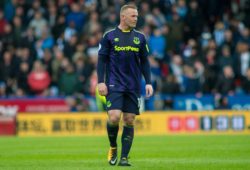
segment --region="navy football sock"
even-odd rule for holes
[[[121,158],[125,158],[123,157],[127,158],[133,142],[134,134],[134,127],[132,126],[125,126],[123,127],[122,142],[122,149]]]
[[[117,147],[117,142],[116,142],[119,129],[119,125],[117,124],[110,124],[108,121],[107,123],[107,129],[108,137],[110,142],[110,146],[113,147]]]

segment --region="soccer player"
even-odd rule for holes
[[[106,96],[106,105],[108,113],[107,131],[110,144],[110,147],[108,155],[108,160],[110,165],[115,165],[117,161],[117,138],[121,113],[123,113],[123,127],[121,156],[118,166],[131,166],[128,162],[128,157],[134,136],[134,124],[135,116],[139,115],[140,95],[140,90],[141,76],[144,76],[146,83],[145,89],[146,91],[146,97],[152,96],[153,92],[150,75],[150,66],[147,57],[149,52],[145,37],[143,34],[134,29],[136,26],[138,15],[137,7],[133,5],[125,5],[121,7],[120,14],[120,24],[115,28],[109,31],[104,34],[99,46],[97,71],[98,75],[98,88],[100,95]]]

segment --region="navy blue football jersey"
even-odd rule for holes
[[[105,73],[99,70],[98,75],[98,82],[105,82],[107,86],[109,91],[122,91],[120,92],[128,91],[140,93],[141,74],[145,79],[147,84],[150,84],[150,71],[148,59],[147,59],[149,51],[145,37],[142,33],[134,30],[124,32],[117,27],[116,28],[105,33],[99,45],[99,51],[98,56],[99,56],[98,60],[103,61],[105,65]]]

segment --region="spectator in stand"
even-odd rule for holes
[[[207,64],[212,64],[210,65],[214,64],[218,65],[217,60],[217,54],[216,50],[212,49],[210,49],[206,52],[205,57],[205,62],[207,62]]]
[[[78,42],[78,38],[76,34],[75,34],[71,36],[69,40],[69,41],[64,43],[64,47],[63,51],[65,55],[70,61],[71,63],[73,56],[73,55],[76,50],[76,46]]]
[[[51,80],[51,79],[48,72],[45,70],[44,66],[41,62],[41,61],[38,60],[34,62],[33,68],[31,72],[29,73],[28,78],[28,82],[29,86],[31,89],[32,93],[36,94],[37,95],[43,95],[43,93],[45,93],[50,84]]]
[[[81,44],[78,44],[77,47],[77,52],[74,54],[73,63],[75,67],[77,75],[78,75],[79,80],[82,84],[83,88],[83,91],[81,91],[85,94],[89,94],[88,85],[89,80],[92,73],[95,69],[95,65],[93,63],[89,63],[91,62],[85,55],[83,51],[85,47]]]
[[[219,60],[218,63],[219,68],[221,68],[221,69],[228,65],[232,67],[232,69],[234,64],[233,57],[231,54],[230,48],[227,46],[223,46],[222,48],[222,52],[220,53],[222,53],[218,60]]]
[[[77,97],[79,96],[75,97],[69,96],[66,98],[66,102],[69,107],[70,107],[70,111],[72,112],[87,111],[88,108],[86,104],[82,99],[83,98]]]
[[[3,97],[7,97],[6,90],[6,84],[4,82],[0,82],[0,96]]]
[[[71,9],[71,11],[67,14],[66,18],[66,22],[68,26],[72,21],[75,25],[75,27],[77,31],[81,32],[82,29],[86,22],[86,15],[84,11],[82,10],[80,5],[76,2],[72,3],[70,7]]]
[[[235,68],[236,66],[236,74],[237,78],[242,79],[242,77],[246,75],[246,72],[247,70],[250,66],[250,59],[249,44],[246,43],[248,42],[243,41],[239,41],[241,42],[238,42],[236,49],[237,52],[236,57]]]
[[[246,75],[243,80],[242,84],[242,88],[244,92],[244,93],[249,94],[250,94],[250,68],[248,68],[246,74]]]
[[[30,49],[26,47],[21,47],[23,48],[18,48],[16,51],[16,58],[15,62],[17,63],[15,63],[18,67],[19,68],[20,63],[25,62],[27,62],[29,64],[29,68],[32,68],[33,66],[33,64],[36,59],[36,57],[31,55]]]
[[[170,50],[179,51],[181,47],[181,43],[183,39],[183,36],[184,24],[180,17],[177,13],[173,13],[175,14],[172,14],[172,19],[169,24],[170,30],[171,30],[169,36],[169,41],[170,41],[172,45],[171,46],[172,49]]]
[[[28,20],[25,14],[25,11],[24,6],[20,5],[16,7],[15,10],[15,16],[13,17],[17,17],[20,18],[21,22],[24,27],[26,27],[27,24],[28,26]],[[14,21],[14,18],[13,19]]]
[[[185,39],[189,39],[192,38],[197,39],[201,33],[202,32],[203,24],[203,17],[204,17],[202,12],[197,1],[196,0],[192,0],[190,1],[189,2],[189,8],[186,16],[185,19],[184,35],[186,36]]]
[[[215,27],[214,32],[213,32],[216,43],[218,46],[221,46],[224,41],[225,27],[223,23],[224,22],[218,21],[215,25]]]
[[[218,73],[219,71],[218,64],[216,58],[217,58],[216,56],[217,52],[216,51],[217,47],[215,41],[212,39],[210,39],[207,46],[203,48],[203,54],[204,56],[202,62],[203,60],[205,68],[204,73],[204,79],[203,86],[202,88],[204,93],[208,94],[212,92],[215,87],[215,83],[217,80]]]
[[[41,60],[42,64],[45,66],[46,72],[47,70],[51,78],[52,74],[52,63],[53,59],[52,57],[52,53],[51,49],[47,48],[46,47],[43,51],[43,56]]]
[[[17,88],[21,90],[22,91],[24,95],[30,95],[30,88],[28,84],[28,80],[26,79],[28,79],[29,71],[29,64],[27,62],[23,62],[19,64],[21,65],[19,66],[20,68],[18,72],[16,77],[18,78],[16,78],[17,82]]]
[[[0,63],[0,82],[2,82],[5,86],[5,91],[7,96],[12,93],[13,93],[13,86],[15,85],[14,83],[15,73],[14,64],[13,54],[9,51],[5,51],[2,58],[0,58],[2,61]]]
[[[45,14],[46,11],[45,11],[44,7],[41,6],[41,0],[34,0],[31,5],[32,5],[27,12],[27,17],[29,21],[33,19],[31,18],[37,17],[35,16],[38,11],[41,15],[41,16]]]
[[[58,87],[59,85],[60,94],[68,96],[69,95],[73,95],[79,93],[81,89],[81,85],[77,75],[75,72],[74,67],[69,62],[69,64],[65,66],[65,72],[63,73],[62,74],[59,80]]]
[[[0,37],[2,37],[3,36],[5,32],[4,29],[6,24],[8,23],[4,16],[4,12],[0,9]]]
[[[99,16],[97,12],[94,12],[90,13],[89,21],[85,23],[87,24],[84,27],[83,32],[87,35],[91,35],[96,33],[100,31],[101,29],[100,21],[99,20]]]
[[[108,15],[106,21],[105,19],[105,23],[104,21],[102,25],[103,26],[103,30],[109,30],[115,28],[117,24],[117,20],[118,20],[117,16],[115,12],[110,12]]]
[[[218,78],[216,77],[218,77],[219,69],[218,65],[214,59],[214,57],[210,58],[212,57],[206,57],[205,62],[204,79],[204,80],[202,88],[203,93],[210,94],[208,93],[214,92],[215,86],[215,82],[216,82]],[[214,52],[213,53],[214,55]]]
[[[41,38],[42,34],[42,32],[48,25],[47,21],[46,21],[41,12],[42,11],[36,11],[33,19],[30,21],[29,26],[30,28],[34,29],[36,38]]]
[[[215,108],[218,110],[226,110],[230,109],[228,102],[228,98],[225,96],[223,96],[219,98],[218,101],[218,106]]]
[[[57,7],[55,3],[55,1],[51,0],[53,1],[47,1],[47,4],[48,10],[45,16],[46,20],[47,19],[49,27],[51,28],[55,26],[57,17]]]
[[[62,13],[64,15],[69,13],[70,9],[69,5],[71,4],[67,1],[69,0],[58,0],[58,5],[57,3],[58,7],[58,12],[61,16]]]
[[[13,28],[11,24],[7,23],[6,25],[5,23],[3,30],[4,28],[4,33],[0,38],[1,38],[1,42],[3,46],[4,48],[5,46],[4,50],[6,50],[12,46],[13,46],[14,42],[14,39]]]
[[[22,42],[21,43],[22,39],[22,34],[24,31],[24,27],[22,23],[21,18],[17,16],[14,16],[13,21],[13,30],[14,42],[16,43],[13,43],[17,46],[21,46]]]
[[[13,18],[15,14],[15,8],[17,5],[18,1],[16,0],[10,0],[9,2],[8,0],[6,4],[5,2],[4,11],[5,15],[8,22],[12,22],[11,21]]]
[[[172,96],[177,94],[180,93],[180,87],[175,76],[173,74],[169,74],[167,77],[163,77],[162,80],[161,91],[160,89],[161,94],[166,95],[170,95],[170,97],[168,98],[164,98],[163,109],[166,110],[173,109],[173,100]]]
[[[149,43],[148,41],[150,52],[151,50],[151,54],[159,61],[163,61],[165,53],[166,45],[165,39],[160,29],[155,29],[153,32],[153,36],[152,34],[149,38]]]
[[[152,11],[152,15],[153,25],[154,26],[157,28],[161,28],[162,26],[166,24],[166,20],[164,16],[160,10],[160,8],[158,7],[153,7]]]
[[[88,91],[91,96],[95,96],[96,90],[96,86],[98,82],[97,77],[97,72],[95,71],[93,71],[90,76],[89,81],[85,84],[87,84],[87,87],[84,87],[88,89],[85,91]]]
[[[27,47],[30,51],[30,55],[32,56],[36,56],[36,52],[35,45],[37,40],[35,36],[34,30],[31,28],[26,28],[28,29],[24,32],[23,33],[21,42],[20,47]]]
[[[144,1],[142,3],[141,1],[140,8],[139,12],[140,10],[140,15],[138,17],[137,27],[140,28],[144,27],[146,24],[150,24],[146,21],[148,20],[146,19],[151,17],[150,7],[148,2]]]
[[[250,44],[250,32],[249,28],[243,27],[240,31],[240,39],[239,37],[240,41],[247,42],[245,43]]]
[[[50,35],[49,29],[48,31],[45,27],[42,31],[42,32],[41,36],[39,40],[37,40],[36,44],[36,48],[38,56],[38,58],[43,58],[44,53],[44,49],[52,49],[54,44],[54,40]]]
[[[176,10],[177,14],[181,17],[182,21],[186,16],[188,10],[186,5],[186,1],[184,0],[178,0]]]
[[[201,84],[199,75],[194,68],[187,65],[185,65],[183,70],[184,72],[183,79],[184,89],[184,93],[187,94],[197,94],[201,92]]]
[[[65,27],[64,34],[64,40],[67,42],[69,42],[72,36],[76,35],[77,33],[77,31],[75,27],[75,24],[72,20],[66,28]]]
[[[85,54],[86,46],[82,43],[78,43],[76,46],[76,50],[74,54],[73,55],[72,60],[74,64],[79,58],[86,59],[87,57]]]
[[[204,50],[208,47],[209,40],[211,40],[212,36],[212,34],[211,34],[209,29],[206,25],[203,29],[203,32],[201,34],[200,41],[200,45],[203,51]]]
[[[235,52],[235,49],[236,43],[235,43],[233,35],[232,30],[228,29],[226,29],[224,33],[224,42],[222,43],[222,47],[226,45],[230,48],[231,55],[232,54],[236,53]]]
[[[51,28],[51,31],[53,36],[55,40],[59,40],[58,39],[62,34],[64,34],[66,26],[65,21],[65,16],[63,15],[59,15],[57,18],[55,25]]]
[[[200,60],[201,60],[201,56],[200,58],[198,51],[198,47],[197,43],[195,39],[190,39],[189,38],[188,43],[183,51],[184,61],[185,64],[191,66],[191,67],[194,66],[195,61]]]
[[[57,47],[55,47],[54,50],[54,55],[51,65],[52,63],[52,84],[54,85],[58,85],[58,82],[59,78],[61,75],[60,73],[62,72],[62,68],[61,68],[63,61],[66,57],[65,57],[63,52]]]
[[[235,90],[234,73],[232,67],[230,66],[225,66],[223,69],[223,70],[222,74],[220,74],[216,83],[215,89],[216,91],[217,92],[223,95],[233,95],[235,91]]]
[[[183,61],[180,55],[173,55],[171,59],[170,65],[170,69],[171,73],[175,76],[179,85],[183,84]],[[183,88],[181,87],[180,87],[181,89]]]

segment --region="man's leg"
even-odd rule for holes
[[[127,159],[133,142],[134,134],[134,123],[135,117],[136,115],[132,113],[124,113],[123,116],[123,120],[124,124],[122,136],[122,148],[121,159],[119,165],[122,166],[130,166]]]
[[[121,112],[120,110],[109,110],[108,113],[107,130],[109,140],[110,144],[110,147],[108,155],[108,160],[110,164],[111,165],[115,165],[117,161],[117,137],[119,129],[119,124]]]
[[[113,147],[117,147],[117,142],[116,142],[119,129],[119,124],[121,112],[120,110],[110,110],[109,112],[108,110],[108,114],[107,129],[108,137],[110,142],[110,146]]]

